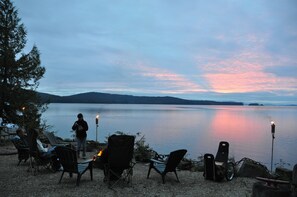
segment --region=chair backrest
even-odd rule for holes
[[[166,165],[165,172],[170,172],[174,171],[180,162],[183,158],[187,151],[188,150],[182,149],[178,150],[177,150],[170,153],[167,160]]]
[[[221,141],[219,144],[218,150],[215,158],[215,161],[222,162],[226,163],[228,161],[229,149],[229,143],[225,141]]]
[[[77,173],[78,171],[77,158],[76,151],[73,149],[67,147],[61,146],[57,146],[55,149],[57,156],[59,160],[59,161],[63,167],[64,171],[69,172]]]
[[[28,138],[29,151],[32,156],[38,156],[39,150],[38,152],[37,142],[37,138],[38,134],[36,130],[33,129],[28,132],[28,135],[27,140]]]
[[[13,138],[12,140],[11,138],[11,142],[14,144],[15,148],[19,150],[20,149],[25,148],[29,148],[29,147],[25,145],[21,139],[17,139]]]
[[[59,144],[59,143],[56,138],[54,134],[51,132],[44,132],[44,134],[48,139],[51,145]]]
[[[215,170],[214,160],[214,156],[211,154],[208,153],[204,155],[204,173],[205,179],[212,180],[214,180]]]
[[[296,163],[293,169],[292,178],[292,183],[296,188],[297,186],[297,165]]]
[[[130,163],[133,157],[134,149],[134,144],[135,138],[134,136],[126,135],[113,135],[108,138],[108,147],[107,145],[108,153],[108,164],[111,169],[115,168],[118,169],[127,169],[130,167]]]

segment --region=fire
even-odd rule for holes
[[[98,153],[99,158],[102,154],[103,152],[101,149]]]

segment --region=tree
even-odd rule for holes
[[[24,53],[23,50],[26,44],[26,37],[27,33],[23,23],[20,23],[20,19],[18,16],[18,10],[13,5],[10,0],[0,0],[0,92],[0,117],[5,117],[10,121],[26,128],[26,129],[37,128],[40,126],[40,122],[41,114],[46,107],[46,105],[41,103],[41,101],[36,91],[39,85],[39,81],[43,76],[45,72],[45,68],[40,65],[40,54],[36,46],[34,45],[29,53]]]

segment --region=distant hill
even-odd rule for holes
[[[137,96],[128,95],[124,95],[104,93],[92,92],[87,92],[89,93],[84,93],[67,96],[61,96],[53,95],[45,93],[38,93],[44,102],[55,103],[94,103],[117,104],[170,104],[191,105],[243,105],[243,102],[223,102],[203,100],[189,100],[166,96],[162,97]]]

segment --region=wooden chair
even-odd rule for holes
[[[24,164],[29,158],[29,146],[25,145],[22,141],[21,139],[13,139],[15,138],[11,139],[11,141],[14,145],[17,150],[18,154],[18,160],[19,160],[17,165],[19,166],[20,162],[24,160]]]
[[[60,140],[55,136],[53,132],[46,132],[45,130],[44,134],[49,141],[52,147],[53,146],[70,146],[70,144],[61,140]]]
[[[132,179],[133,169],[135,162],[132,161],[133,157],[134,149],[134,145],[135,137],[130,135],[113,135],[108,138],[108,144],[107,148],[108,152],[107,158],[107,162],[104,166],[105,173],[106,175],[105,179],[108,183],[109,188],[110,188],[121,180],[124,180],[127,184],[132,183]],[[116,181],[112,184],[110,182],[114,180]]]
[[[28,132],[28,137],[29,153],[30,165],[28,169],[28,171],[33,171],[33,172],[35,176],[38,170],[39,172],[39,167],[43,167],[52,170],[52,158],[55,155],[49,154],[45,156],[38,150],[37,143],[37,138],[38,134],[36,130],[32,130]]]
[[[149,178],[150,172],[152,168],[158,173],[161,175],[163,184],[165,183],[165,175],[169,172],[174,172],[178,182],[179,182],[179,179],[177,175],[176,169],[178,165],[183,158],[187,151],[188,150],[182,149],[181,150],[177,150],[170,153],[168,157],[165,161],[155,160],[157,159],[151,159],[150,162],[147,178]]]
[[[82,175],[88,170],[90,171],[91,180],[93,180],[93,161],[92,159],[86,160],[82,162],[78,162],[77,159],[77,155],[75,150],[67,147],[62,146],[58,146],[55,150],[59,160],[63,168],[63,170],[61,176],[59,180],[59,183],[61,183],[62,178],[65,172],[68,172],[71,178],[73,173],[77,174],[76,185],[79,186],[80,180]]]

